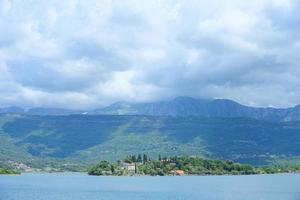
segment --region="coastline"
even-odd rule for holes
[[[220,175],[214,174],[209,175],[207,174],[198,174],[200,175],[192,174],[186,174],[182,176],[174,175],[166,175],[162,176],[156,175],[155,176],[149,175],[103,175],[89,175],[88,172],[77,172],[65,171],[63,172],[24,172],[17,174],[0,174],[0,176],[12,176],[31,175],[49,175],[58,176],[56,175],[63,176],[72,176],[76,175],[80,176],[82,175],[90,177],[138,177],[219,177],[242,176],[252,176],[281,175],[300,175],[300,172],[294,172],[286,173],[288,172],[279,173],[275,173],[251,174],[224,174]]]

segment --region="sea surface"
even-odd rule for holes
[[[164,177],[150,177],[146,176],[134,177],[101,177],[91,176],[81,173],[63,173],[51,174],[31,173],[33,174],[11,175],[0,176],[0,200],[150,200],[222,200],[300,200],[300,174],[294,174],[258,175],[242,176],[202,176]]]

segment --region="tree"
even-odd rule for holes
[[[137,162],[141,163],[142,162],[142,158],[141,154],[139,154],[137,160]]]
[[[133,155],[132,158],[132,162],[134,162],[134,164],[137,160],[135,155]]]
[[[115,171],[114,165],[111,165],[111,171],[113,175]]]
[[[242,174],[259,174],[268,173],[299,172],[300,170],[300,166],[287,167],[275,166],[260,167],[256,167],[249,165],[241,164],[230,161],[212,160],[196,157],[182,156],[166,158],[167,157],[161,158],[160,156],[161,161],[157,160],[150,160],[145,153],[144,156],[138,155],[136,160],[136,156],[131,155],[126,158],[129,162],[134,164],[135,168],[134,173],[137,174],[159,175],[161,176],[174,174],[174,170],[183,170],[185,174],[193,174],[202,175],[206,174],[215,175],[231,174],[235,175]],[[121,163],[118,164],[110,163],[107,161],[101,161],[99,164],[93,167],[89,170],[88,174],[93,175],[127,175],[129,174],[127,169],[122,168]],[[142,160],[145,164],[134,162],[132,161]],[[0,169],[0,174],[9,172]]]
[[[126,156],[126,157],[123,161],[126,163],[132,163],[132,156]]]
[[[143,164],[145,164],[148,160],[147,155],[145,154],[143,154]]]
[[[111,174],[112,172],[111,164],[107,161],[101,161],[99,164],[91,168],[91,169],[88,173],[91,175],[98,175]]]

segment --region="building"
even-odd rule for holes
[[[186,174],[185,173],[184,170],[173,170],[170,172],[174,175],[182,176]]]
[[[122,162],[121,165],[121,169],[126,170],[128,170],[130,172],[135,172],[136,170],[136,164],[134,163],[128,163]]]

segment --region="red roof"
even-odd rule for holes
[[[183,170],[175,170],[175,172],[179,175],[184,175],[185,174]]]

